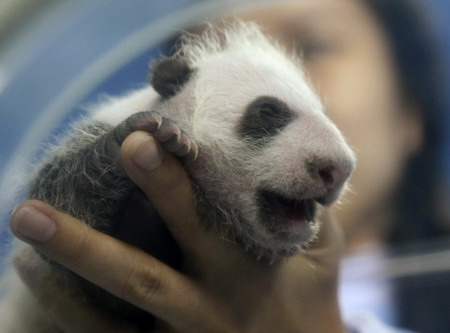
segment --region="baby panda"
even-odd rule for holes
[[[319,229],[318,210],[331,205],[338,199],[354,166],[355,159],[343,136],[329,119],[321,102],[310,86],[301,66],[301,60],[289,54],[262,33],[256,24],[239,22],[220,28],[209,27],[201,36],[185,35],[176,54],[155,63],[151,77],[152,85],[123,97],[111,99],[95,108],[45,160],[31,185],[29,198],[42,200],[84,221],[92,227],[138,246],[176,268],[182,265],[182,256],[171,236],[149,202],[126,175],[120,164],[119,149],[125,138],[135,130],[149,131],[168,151],[179,157],[196,188],[197,211],[205,226],[213,228],[219,237],[226,237],[253,254],[257,259],[272,262],[298,253],[303,245],[315,237]],[[143,322],[149,320],[143,313],[95,287],[52,262],[56,274],[63,274],[76,282],[86,294],[129,319]],[[136,218],[140,224],[136,231],[126,222]]]

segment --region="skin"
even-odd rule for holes
[[[370,245],[382,245],[391,224],[392,208],[390,204],[393,191],[406,160],[420,147],[422,131],[420,118],[416,105],[408,99],[404,98],[386,36],[380,24],[360,0],[316,0],[314,1],[299,1],[246,14],[244,18],[259,22],[271,34],[282,41],[285,46],[303,55],[306,71],[325,104],[331,118],[344,134],[357,155],[358,165],[351,178],[351,189],[335,212],[344,230],[348,250],[353,250]]]
[[[173,157],[162,150],[149,135],[139,132],[128,137],[122,148],[123,163],[129,176],[152,200],[182,248],[188,264],[183,272],[176,272],[149,256],[130,246],[87,228],[84,224],[39,202],[26,202],[18,207],[12,217],[11,228],[16,236],[34,246],[52,258],[104,288],[152,313],[160,319],[159,330],[185,332],[343,332],[336,296],[338,262],[343,249],[342,238],[334,220],[325,219],[318,240],[306,253],[269,266],[256,261],[238,247],[220,240],[201,228],[193,208],[191,187],[183,170]],[[345,134],[358,154],[358,167],[351,180],[353,190],[346,196],[345,202],[336,211],[347,238],[347,250],[356,249],[369,244],[381,244],[389,227],[392,208],[388,202],[405,160],[420,146],[421,138],[420,120],[413,104],[401,97],[401,90],[386,40],[379,25],[366,8],[358,0],[317,0],[297,2],[245,15],[260,22],[273,34],[279,36],[290,46],[294,44],[304,52],[306,69],[318,91],[323,97],[331,117]],[[16,261],[16,267],[24,282],[30,286],[43,305],[59,309],[51,314],[62,329],[69,331],[135,331],[133,327],[116,320],[76,299],[55,300],[48,289],[38,291],[33,281],[48,279],[48,272],[37,272],[22,262]],[[53,231],[44,230],[45,237],[36,239],[39,212],[52,221]]]

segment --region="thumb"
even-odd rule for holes
[[[121,162],[127,174],[136,185],[140,187],[152,203],[178,243],[182,248],[200,246],[204,246],[209,237],[201,226],[195,210],[195,200],[193,188],[186,172],[175,156],[165,151],[150,133],[139,131],[133,133],[123,142],[121,150]]]
[[[318,267],[324,267],[334,275],[338,273],[339,263],[344,251],[345,240],[343,232],[332,210],[325,208],[320,211],[318,217],[321,222],[321,226],[317,238],[308,245],[307,249],[308,257],[311,262]]]

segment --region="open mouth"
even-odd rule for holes
[[[315,218],[316,212],[316,199],[297,199],[289,198],[285,196],[269,191],[262,191],[261,196],[264,206],[269,209],[272,214],[278,215],[282,217],[286,220],[290,222],[296,223],[300,223],[313,222]]]

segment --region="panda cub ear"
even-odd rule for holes
[[[153,87],[163,98],[168,98],[174,96],[183,86],[189,79],[193,71],[190,67],[186,59],[181,57],[166,58],[152,63],[153,71],[150,76],[150,80]]]

